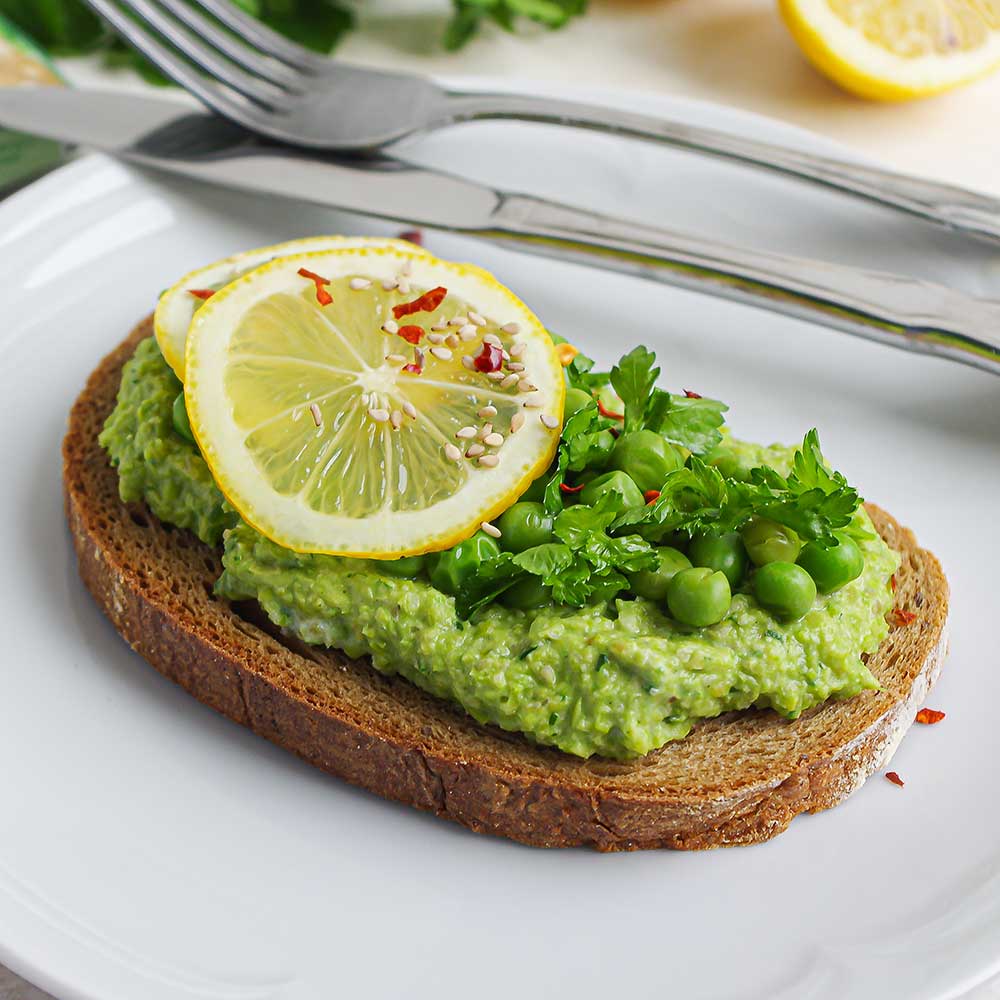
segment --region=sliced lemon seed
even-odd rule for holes
[[[543,413],[539,417],[542,424],[549,429],[553,429],[557,428],[559,424],[559,420],[552,415]]]
[[[503,536],[501,530],[491,523],[483,521],[480,526],[484,532],[494,538],[499,538]]]
[[[372,408],[368,410],[369,417],[377,422],[385,422],[389,420],[390,415],[388,410],[380,408]]]
[[[473,439],[476,435],[476,428],[472,426],[466,426],[457,431],[455,435],[457,439]]]
[[[481,466],[490,468],[494,468],[498,465],[500,460],[498,455],[494,454],[485,454],[478,457],[478,461]]]
[[[501,434],[494,432],[483,438],[483,443],[489,447],[499,447],[504,443],[504,438]]]
[[[437,358],[444,361],[451,360],[453,355],[450,349],[443,347],[434,347],[430,349],[430,353]]]
[[[477,415],[483,419],[495,417],[498,411],[491,403],[478,410]]]
[[[454,462],[460,461],[462,457],[462,452],[454,445],[449,443],[444,446],[444,453],[447,459]]]
[[[471,458],[475,458],[486,453],[486,448],[482,445],[477,443],[470,446],[466,452],[466,457]]]
[[[350,280],[349,285],[350,288],[355,291],[364,290],[371,286],[371,281],[368,279],[360,277],[355,277]]]
[[[322,426],[323,421],[321,412],[319,407],[316,403],[312,403],[309,408],[315,425],[318,427]]]
[[[509,433],[512,435],[522,428],[525,422],[525,415],[521,412],[517,412],[511,419]]]

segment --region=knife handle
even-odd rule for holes
[[[1000,302],[975,298],[938,284],[891,273],[868,270],[739,247],[590,212],[526,195],[503,194],[494,213],[495,229],[480,234],[536,254],[577,261],[761,307],[895,347],[945,358],[1000,375]]]

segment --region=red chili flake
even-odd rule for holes
[[[333,299],[324,286],[330,284],[330,279],[325,278],[305,268],[300,268],[297,273],[301,276],[314,282],[316,289],[316,296],[318,303],[322,306],[326,306],[332,303]]]
[[[884,775],[887,780],[900,787],[904,787],[904,782],[896,771],[890,771]]]
[[[422,374],[422,366],[415,363],[409,363],[402,367],[401,371],[417,375]]]
[[[583,490],[585,484],[581,484],[576,486],[571,486],[564,482],[562,482],[559,487],[562,492],[566,494],[575,494]]]
[[[922,708],[916,713],[915,721],[922,724],[931,725],[938,723],[944,719],[947,715],[942,711],[926,708]]]
[[[397,320],[409,315],[422,312],[431,312],[437,309],[448,294],[447,289],[441,285],[424,293],[417,298],[409,302],[396,305],[392,309],[394,316]]]
[[[895,608],[888,614],[888,619],[890,624],[897,627],[908,625],[915,621],[917,617],[916,613],[911,611],[900,608]]]
[[[210,298],[215,294],[215,290],[209,289],[188,289],[188,293],[194,297],[201,300],[206,300]]]
[[[493,344],[488,343],[484,343],[480,352],[474,359],[473,363],[476,370],[485,373],[498,371],[502,368],[503,357],[501,348]]]
[[[656,502],[659,498],[661,494],[659,490],[646,490],[643,495],[646,503],[648,505]]]
[[[400,327],[397,332],[399,336],[408,342],[415,345],[419,343],[425,332],[422,327],[415,325],[405,325]]]
[[[894,573],[890,578],[890,586],[892,593],[895,593],[897,589],[897,583],[896,574]]]
[[[600,415],[610,419],[620,420],[624,420],[624,414],[618,413],[610,410],[605,407],[602,402],[598,398],[597,404]]]
[[[423,246],[423,231],[418,229],[404,231],[399,234],[398,238],[414,244],[418,246]]]
[[[704,397],[700,394],[691,390],[685,389],[684,392],[685,397],[693,399],[700,399]]]

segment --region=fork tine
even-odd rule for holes
[[[289,94],[283,88],[235,66],[231,61],[204,41],[195,36],[187,27],[175,20],[152,0],[117,0],[121,7],[131,11],[188,59],[198,65],[211,76],[253,100],[268,106],[281,108]]]
[[[258,106],[207,77],[158,40],[144,27],[127,15],[111,0],[87,0],[88,5],[102,16],[126,39],[146,56],[164,73],[199,99],[211,109],[251,129],[259,129],[267,124],[267,113]]]
[[[329,68],[329,59],[314,52],[282,36],[251,16],[228,0],[195,0],[200,6],[208,11],[231,31],[239,35],[266,54],[300,71],[311,72],[321,72]]]
[[[282,87],[300,93],[305,91],[307,84],[299,70],[275,59],[255,48],[241,35],[234,34],[220,26],[218,22],[193,7],[188,0],[158,0],[161,5],[206,41],[222,52],[237,65]]]

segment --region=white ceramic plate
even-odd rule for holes
[[[205,709],[130,653],[79,583],[61,511],[59,446],[67,411],[87,374],[179,273],[237,249],[314,233],[373,231],[361,221],[144,177],[100,157],[79,161],[0,206],[0,386],[5,427],[0,512],[0,600],[4,609],[0,795],[0,959],[60,996],[115,1000],[369,998],[647,997],[917,1000],[955,997],[1000,967],[1000,811],[993,768],[1000,754],[1000,672],[996,663],[1000,382],[980,372],[917,357],[697,295],[503,252],[457,238],[430,236],[431,249],[491,267],[551,325],[605,361],[639,340],[659,349],[667,383],[729,400],[733,427],[750,438],[791,440],[817,424],[829,457],[940,554],[953,586],[953,655],[930,703],[949,713],[943,724],[912,730],[893,762],[907,784],[902,790],[877,776],[840,809],[795,821],[788,833],[761,847],[692,854],[657,852],[602,856],[586,851],[540,851],[479,835],[340,784]],[[414,153],[454,169],[726,238],[928,275],[982,291],[1000,282],[987,251],[830,194],[647,147],[525,126],[481,125],[426,141]],[[605,99],[821,151],[829,144],[772,122],[686,101],[604,94]]]

